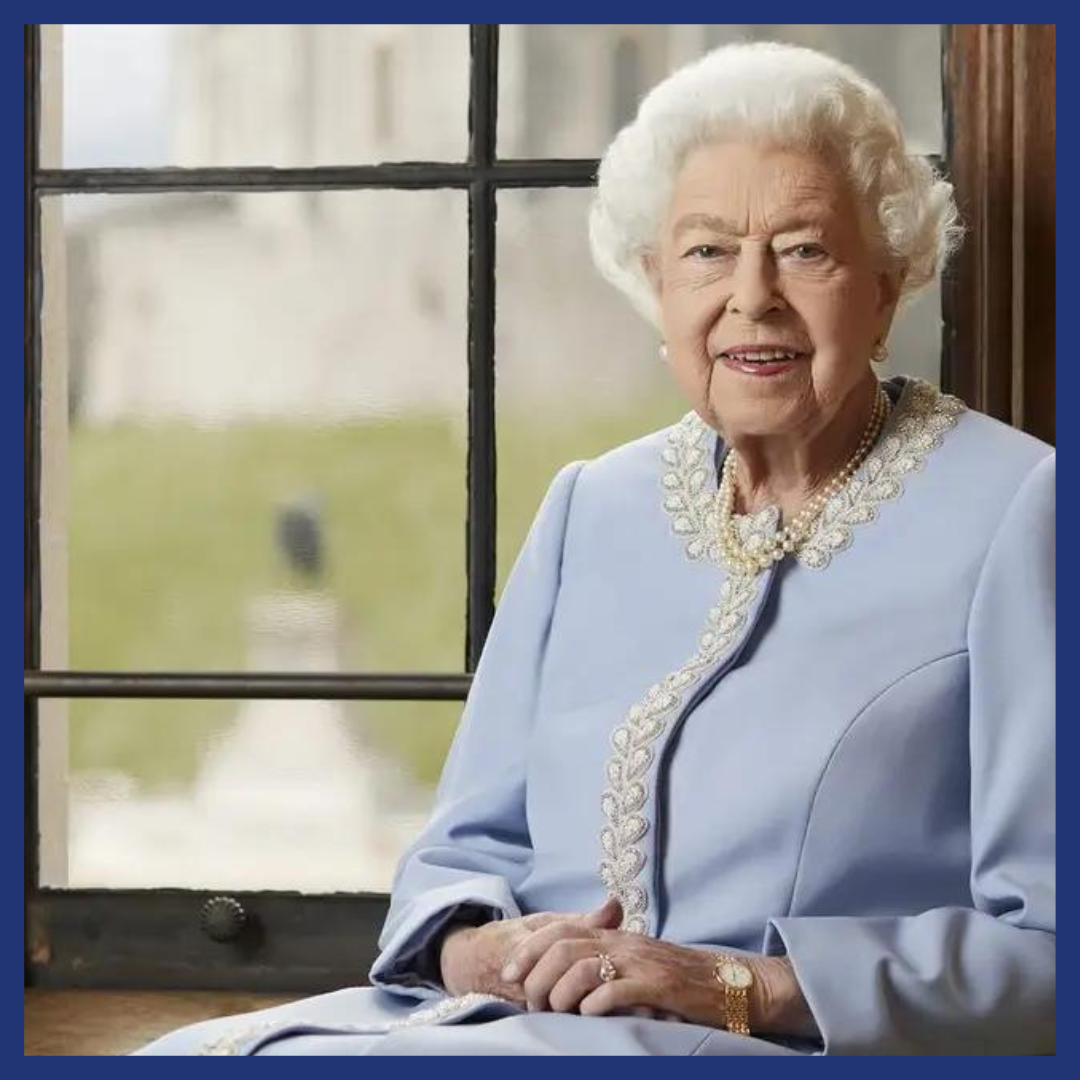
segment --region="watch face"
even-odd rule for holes
[[[747,966],[739,962],[731,960],[725,960],[719,966],[719,973],[724,983],[732,988],[739,989],[749,988],[752,984],[752,973]]]

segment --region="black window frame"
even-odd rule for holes
[[[38,775],[38,701],[45,697],[465,700],[494,612],[496,573],[495,314],[495,222],[497,193],[506,189],[595,186],[598,159],[499,159],[496,152],[499,26],[480,23],[469,27],[468,155],[463,162],[391,162],[364,166],[44,169],[40,167],[41,25],[25,25],[25,500],[24,555],[25,985],[47,987],[210,988],[314,992],[362,982],[377,953],[376,940],[386,914],[389,896],[379,893],[305,894],[272,890],[229,892],[245,909],[246,919],[240,936],[223,943],[212,940],[199,925],[204,905],[220,891],[179,889],[74,889],[42,887],[39,876]],[[42,199],[67,193],[237,191],[245,192],[439,188],[468,192],[468,409],[465,656],[462,674],[352,674],[42,671],[40,645],[41,593],[39,539],[41,428],[41,307],[43,295],[40,212]],[[950,335],[943,331],[943,385],[950,383]],[[943,324],[950,326],[951,291],[943,289]]]

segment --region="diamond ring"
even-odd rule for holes
[[[602,953],[598,954],[599,966],[599,976],[602,982],[610,982],[615,980],[618,976],[618,972],[613,961],[607,954]]]

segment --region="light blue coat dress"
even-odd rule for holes
[[[696,414],[590,461],[570,463],[554,478],[508,581],[439,787],[433,816],[400,865],[371,983],[271,1009],[192,1025],[157,1040],[139,1053],[316,1054],[543,1054],[1045,1053],[1054,1051],[1055,957],[1055,727],[1054,456],[1051,448],[915,380],[898,377],[885,385],[895,404],[878,447],[824,513],[806,547],[753,579],[726,574],[715,550],[717,465],[724,447]],[[743,1037],[700,1025],[638,1018],[529,1013],[490,995],[449,998],[439,985],[431,940],[459,904],[483,905],[498,919],[543,910],[582,911],[598,906],[608,890],[623,899],[625,929],[687,945],[789,955],[821,1034],[821,1041]],[[772,509],[738,520],[750,545],[777,526]]]

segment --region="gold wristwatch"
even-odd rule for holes
[[[750,1035],[749,1018],[749,991],[754,983],[754,976],[749,966],[731,955],[717,953],[714,974],[724,989],[724,1023],[728,1031],[742,1035]]]

